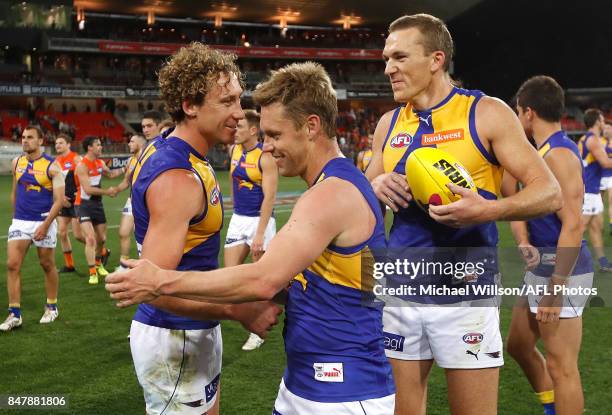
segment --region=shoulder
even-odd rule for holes
[[[196,206],[199,204],[194,202],[194,197],[203,197],[203,189],[201,183],[193,172],[183,169],[171,169],[163,172],[156,177],[147,188],[146,193],[147,206],[154,211],[156,207],[167,212],[169,206],[181,207]]]
[[[392,110],[388,111],[384,114],[381,117],[378,122],[376,129],[378,130],[379,128],[385,130],[389,128],[391,124],[393,119],[400,110],[401,112],[401,107],[397,107]]]

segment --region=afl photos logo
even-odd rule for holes
[[[410,134],[404,133],[400,133],[395,136],[391,138],[390,145],[393,148],[403,148],[407,147],[412,143],[413,139],[413,138]]]

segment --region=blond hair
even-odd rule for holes
[[[422,44],[425,50],[425,53],[430,54],[436,51],[442,51],[445,55],[444,70],[448,72],[454,53],[454,46],[451,34],[443,21],[437,17],[427,14],[421,13],[419,14],[402,16],[391,23],[389,27],[389,33],[410,28],[417,28],[422,36]]]
[[[180,48],[163,66],[159,72],[159,83],[161,98],[165,101],[168,113],[177,124],[187,118],[182,108],[183,100],[191,104],[202,105],[212,83],[218,79],[220,75],[225,74],[229,76],[236,75],[239,81],[242,82],[242,76],[236,62],[235,55],[212,49],[199,42],[193,42],[187,46]]]
[[[277,102],[283,105],[287,117],[292,120],[296,128],[303,126],[308,116],[312,114],[319,116],[323,130],[330,138],[335,137],[336,133],[337,103],[336,94],[329,77],[325,70],[320,64],[312,62],[290,64],[273,72],[268,80],[258,85],[253,94],[253,99],[259,106],[267,106]]]

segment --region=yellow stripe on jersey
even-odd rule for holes
[[[544,157],[546,153],[550,150],[550,146],[551,147],[549,143],[548,143],[542,147],[538,150],[538,154],[542,157]]]
[[[352,254],[341,254],[332,250],[328,247],[308,269],[310,271],[322,277],[331,283],[361,290],[363,280],[363,276],[372,274],[374,260],[370,250],[366,247]]]
[[[39,158],[33,162],[31,168],[28,167],[29,159],[25,156],[21,156],[16,163],[15,174],[17,183],[21,177],[25,174],[32,176],[38,184],[38,186],[31,184],[27,190],[28,191],[35,191],[40,192],[43,188],[49,191],[52,191],[52,182],[47,173],[52,161],[44,157]]]
[[[207,240],[221,229],[223,221],[223,212],[220,191],[217,181],[211,166],[205,161],[198,158],[194,155],[190,154],[189,161],[194,171],[202,183],[206,194],[206,212],[202,220],[189,226],[183,253],[187,253]]]
[[[132,185],[135,183],[138,176],[142,167],[148,158],[154,153],[155,153],[156,149],[154,145],[150,144],[145,150],[138,161],[136,163],[133,174],[132,175]]]

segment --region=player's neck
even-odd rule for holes
[[[27,153],[27,156],[28,160],[33,161],[39,159],[42,155],[42,151],[39,149],[35,151],[30,153]]]
[[[258,143],[257,137],[255,137],[246,141],[242,144],[243,149],[248,152],[249,151],[253,150],[257,145]]]
[[[324,148],[320,148],[319,150],[312,153],[310,158],[307,162],[306,170],[301,175],[302,179],[307,183],[308,187],[312,187],[327,163],[334,158],[343,157],[343,155],[338,145],[336,138],[330,139],[326,137],[320,137],[319,140],[327,140],[320,144]]]
[[[592,133],[596,136],[599,136],[600,134],[599,129],[595,127],[592,127],[587,130],[587,131]]]
[[[445,73],[433,77],[432,81],[427,88],[426,88],[410,100],[410,103],[415,110],[420,111],[427,110],[437,105],[445,99],[451,92],[453,88],[449,75]]]
[[[97,158],[97,156],[95,154],[91,153],[88,152],[85,156],[85,158],[86,158],[91,161],[95,161]]]
[[[201,156],[206,156],[210,148],[214,143],[211,144],[207,138],[202,136],[194,127],[189,125],[186,123],[182,123],[176,126],[173,132],[172,136],[180,139],[184,141],[197,151]]]
[[[555,133],[562,130],[561,124],[558,122],[548,122],[540,120],[541,121],[534,122],[532,126],[532,136],[536,143],[538,148]]]
[[[61,153],[56,154],[60,157],[65,157],[70,153],[69,149],[68,151],[66,151],[62,153]]]

